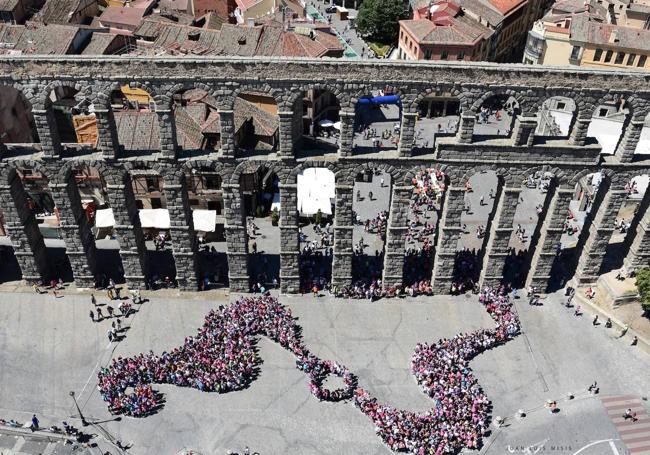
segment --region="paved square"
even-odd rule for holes
[[[628,453],[613,422],[598,397],[587,394],[586,387],[597,379],[602,396],[647,396],[649,357],[603,326],[593,327],[588,315],[578,318],[560,304],[560,296],[550,296],[542,307],[531,307],[521,300],[516,301],[524,333],[507,344],[480,355],[470,363],[494,407],[493,416],[506,417],[506,425],[484,440],[483,454],[525,453],[523,448],[540,442],[548,453],[572,454],[591,443],[580,455]],[[166,402],[161,412],[146,418],[124,418],[101,425],[115,438],[134,444],[129,454],[173,454],[186,447],[207,454],[225,454],[227,449],[242,452],[246,445],[262,454],[376,454],[391,453],[374,433],[373,423],[349,403],[321,403],[308,392],[307,377],[295,368],[295,357],[277,345],[263,338],[258,345],[262,363],[259,377],[246,390],[220,395],[166,385],[154,386],[165,394]],[[57,423],[77,413],[67,392],[74,389],[86,418],[112,419],[96,388],[96,368],[116,356],[129,356],[152,349],[157,354],[181,345],[185,336],[195,333],[208,310],[226,302],[154,298],[129,320],[131,326],[124,341],[109,346],[106,336],[111,321],[92,323],[88,316],[90,305],[88,296],[70,295],[56,301],[50,296],[4,293],[0,303],[0,417],[25,421],[37,412],[43,425]],[[425,411],[434,405],[420,390],[409,370],[409,361],[416,344],[492,325],[492,321],[474,296],[418,298],[370,303],[323,298],[282,296],[280,301],[291,308],[302,328],[305,344],[319,357],[340,362],[359,376],[359,384],[384,403],[406,410]],[[543,406],[547,399],[557,400],[560,411],[552,416]],[[521,420],[513,416],[522,408],[528,415]],[[565,398],[569,391],[576,395],[572,401]]]

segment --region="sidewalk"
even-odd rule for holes
[[[623,338],[629,344],[635,335],[638,339],[637,347],[641,348],[645,353],[650,353],[650,321],[646,318],[640,315],[634,318],[629,318],[630,312],[634,307],[640,305],[633,303],[627,304],[617,309],[609,308],[605,308],[597,304],[599,295],[597,294],[595,300],[591,300],[585,296],[585,288],[576,288],[574,304],[579,304],[586,310],[590,311],[594,315],[598,315],[600,324],[604,325],[608,317],[612,322],[612,331],[617,334],[613,338],[621,338],[620,334],[625,327],[629,326],[627,333]],[[617,314],[620,309],[626,311],[623,315]]]

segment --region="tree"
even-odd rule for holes
[[[650,268],[646,268],[636,271],[636,284],[640,297],[642,307],[645,312],[650,312]]]
[[[406,18],[406,11],[402,0],[365,0],[361,5],[355,21],[356,27],[361,35],[373,41],[377,41],[386,44],[391,44],[397,41],[399,30],[399,21]]]

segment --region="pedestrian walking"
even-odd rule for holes
[[[89,312],[89,315],[91,319],[91,321],[95,322],[95,316],[93,311],[91,309]]]
[[[369,200],[371,200],[372,202],[373,198],[373,193],[374,192],[370,191],[369,190],[368,195]]]
[[[114,312],[114,308],[113,307],[109,305],[108,307],[107,305],[107,309],[109,317],[113,317]]]
[[[38,430],[39,428],[39,420],[35,414],[34,413],[31,420],[31,424],[30,428],[32,432]]]
[[[115,298],[118,300],[120,300],[121,297],[120,296],[121,288],[115,288]]]
[[[385,183],[384,178],[381,178],[380,181],[380,186],[383,187],[385,186]]]
[[[37,284],[36,283],[32,283],[32,287],[37,294],[41,294],[41,292]]]
[[[113,290],[114,289],[108,288],[107,291],[107,298],[108,296],[109,300],[113,300],[114,295]]]
[[[632,346],[636,346],[638,342],[638,337],[636,336],[634,336],[631,344]]]
[[[103,314],[102,309],[101,307],[97,307],[97,321],[99,321],[103,319]]]
[[[112,330],[112,328],[107,331],[107,335],[109,342],[112,342],[114,338],[113,328]]]
[[[54,298],[58,298],[59,296],[58,292],[55,288],[54,290],[53,288],[52,293],[54,297]]]
[[[257,243],[254,241],[252,244],[252,250],[253,254],[256,254],[257,252]]]
[[[482,206],[484,205],[484,196],[481,196],[480,198],[479,205]]]
[[[631,408],[628,408],[624,413],[622,416],[624,419],[625,420],[632,419],[633,422],[635,422],[639,419],[637,419],[637,414],[636,412],[631,410]]]
[[[91,301],[92,305],[96,307],[97,306],[97,302],[95,297],[94,294],[91,294]]]
[[[599,316],[597,315],[596,314],[592,322],[593,327],[598,325],[598,320]]]
[[[116,328],[118,332],[122,330],[121,320],[118,318],[117,317],[116,324]]]
[[[582,306],[578,305],[575,310],[574,312],[574,316],[580,316],[581,314],[581,307]]]

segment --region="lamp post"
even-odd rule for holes
[[[82,413],[75,396],[75,392],[70,390],[69,394],[72,398],[81,419],[82,424],[84,427],[89,425]]]

